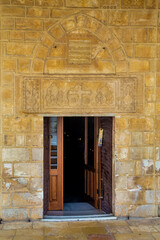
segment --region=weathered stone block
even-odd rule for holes
[[[155,114],[155,104],[153,103],[146,103],[145,110],[145,115],[147,116],[151,116]]]
[[[145,97],[148,102],[154,102],[156,98],[155,89],[154,87],[148,87],[146,88]]]
[[[8,42],[10,38],[9,35],[10,32],[8,31],[1,31],[1,41],[4,42]]]
[[[15,144],[15,136],[13,135],[3,135],[3,144],[6,146],[14,146]]]
[[[64,37],[65,33],[61,26],[62,25],[57,25],[51,29],[50,32],[53,37],[59,39],[63,37]]]
[[[25,40],[28,41],[36,41],[40,39],[42,34],[41,32],[31,31],[26,31],[25,34]]]
[[[121,217],[125,216],[128,216],[129,215],[128,210],[128,205],[118,205],[118,203],[115,207],[115,216],[123,216]]]
[[[2,18],[1,23],[1,28],[5,30],[10,30],[14,29],[15,24],[15,20],[12,18]]]
[[[2,190],[5,191],[11,191],[16,192],[27,191],[28,193],[29,187],[29,179],[25,178],[5,178],[2,183]]]
[[[128,176],[127,185],[128,189],[138,189],[143,190],[141,189],[146,190],[153,190],[154,188],[154,180],[153,176],[144,176],[142,177],[138,176],[140,177],[134,176],[130,176],[129,178]]]
[[[43,146],[43,135],[42,134],[40,135],[28,135],[27,133],[26,137],[26,141],[25,142],[27,146]]]
[[[54,1],[50,0],[36,0],[35,3],[35,5],[39,6],[43,6],[58,7],[63,7],[63,0],[58,0]]]
[[[24,146],[25,144],[25,136],[23,135],[16,135],[16,146]]]
[[[144,9],[142,13],[142,11],[132,11],[131,14],[131,25],[144,26],[155,25],[156,27],[157,21],[156,23],[157,19],[157,15],[155,11],[144,11]]]
[[[28,117],[17,117],[14,122],[15,122],[16,130],[16,131],[21,133],[25,132],[29,132],[31,128],[31,119]]]
[[[128,148],[118,148],[117,151],[117,156],[119,161],[129,160],[128,159],[128,152],[129,152]]]
[[[85,7],[83,8],[88,7],[93,7],[91,8],[97,7],[95,8],[99,7],[99,1],[97,0],[89,0],[87,1],[81,0],[77,2],[70,0],[66,0],[66,7],[76,7],[74,8],[78,7],[82,8]]]
[[[0,4],[10,4],[10,0],[0,0]]]
[[[156,174],[160,174],[160,161],[156,161],[155,164],[155,170]]]
[[[160,132],[156,132],[155,136],[156,144],[160,144]]]
[[[135,160],[141,160],[142,158],[142,148],[140,147],[131,147],[130,150],[130,159]]]
[[[128,128],[128,119],[124,118],[116,118],[115,121],[115,125],[117,132],[119,130],[123,130]]]
[[[51,14],[52,17],[55,18],[62,18],[67,17],[73,14],[78,13],[78,10],[72,9],[52,9]]]
[[[2,174],[3,178],[12,177],[13,172],[12,169],[12,164],[10,163],[7,163],[3,164],[3,170]]]
[[[129,194],[128,196],[128,191],[116,191],[116,195],[115,199],[116,205],[123,204],[129,204],[130,203]]]
[[[4,70],[9,71],[14,71],[16,67],[15,59],[10,59],[12,58],[8,59],[4,59],[3,61],[3,65],[2,65]]]
[[[154,144],[154,134],[152,133],[144,132],[143,135],[143,144],[149,145]]]
[[[156,103],[156,114],[159,115],[160,115],[160,103]]]
[[[142,173],[145,174],[153,174],[154,166],[154,161],[153,160],[149,160],[145,159],[143,160],[142,161]]]
[[[72,18],[67,19],[69,20],[63,21],[62,25],[66,32],[68,32],[75,29],[76,27],[76,20],[73,16]]]
[[[62,73],[64,70],[65,64],[64,60],[54,59],[50,60],[47,60],[46,63],[45,68],[45,72],[50,74],[52,73],[56,73],[61,71]]]
[[[134,38],[134,42],[139,43],[143,43],[147,42],[147,30],[143,28],[144,29],[140,28],[137,28],[139,29],[133,29],[134,36],[133,40]]]
[[[139,9],[144,8],[144,0],[140,0],[134,1],[130,0],[126,1],[127,0],[122,0],[121,2],[122,8],[126,9],[124,8]]]
[[[144,192],[139,190],[140,189],[137,190],[133,189],[130,191],[129,189],[128,194],[128,196],[130,200],[130,203],[134,205],[135,204],[143,204],[145,200]]]
[[[24,208],[18,208],[20,209],[14,208],[16,209],[10,208],[6,209],[3,209],[2,212],[4,221],[5,220],[9,220],[7,221],[12,220],[20,220],[24,219],[23,220],[28,218],[28,209]]]
[[[33,205],[35,205],[33,206],[42,204],[43,200],[43,196],[42,192],[38,192],[36,193],[13,193],[12,196],[12,204],[15,208],[16,207]]]
[[[154,159],[154,147],[143,147],[142,150],[142,155],[143,159]]]
[[[115,144],[120,145],[130,145],[131,139],[130,132],[128,132],[127,130],[123,132],[117,131],[117,132],[115,136]]]
[[[43,117],[32,117],[32,131],[35,132],[39,133],[43,133]]]
[[[123,26],[124,25],[128,25],[129,21],[129,12],[127,11],[122,11],[118,10],[120,11],[110,11],[109,14],[109,25],[119,25]]]
[[[132,207],[134,208],[130,210],[129,215],[133,217],[150,217],[155,216],[155,209],[154,205],[140,205],[142,206],[138,206]]]
[[[128,29],[123,29],[122,36],[122,41],[125,43],[132,43],[133,41],[133,30],[129,28],[130,29],[126,28]]]
[[[43,161],[43,148],[32,148],[32,161]]]
[[[136,161],[135,166],[135,176],[141,176],[142,172],[142,165],[141,161]]]
[[[148,190],[146,191],[145,192],[145,200],[147,204],[153,204],[154,202],[154,196],[155,192],[152,190]]]
[[[1,94],[1,98],[3,102],[13,101],[13,89],[9,87],[4,87],[3,89],[2,87]]]
[[[30,218],[33,219],[39,219],[43,218],[43,209],[41,208],[34,208],[30,209]]]
[[[33,191],[42,191],[43,189],[43,179],[41,178],[31,178],[30,183],[30,190]]]
[[[116,68],[116,72],[119,73],[123,73],[128,71],[128,66],[127,61],[117,61],[115,62]]]
[[[19,58],[17,63],[18,67],[18,72],[23,73],[29,73],[30,71],[30,67],[31,63],[30,59],[24,59],[26,58],[22,59],[24,58]]]
[[[147,87],[155,86],[156,84],[156,77],[154,73],[147,73],[145,79],[145,83]]]
[[[45,59],[47,56],[49,49],[46,47],[42,45],[37,45],[36,48],[35,52],[35,56],[36,58],[40,58]]]
[[[116,179],[116,189],[127,189],[127,176],[117,176]]]
[[[145,58],[152,58],[156,57],[156,47],[153,45],[137,45],[135,51],[136,49],[136,57]]]
[[[138,145],[136,146],[141,145],[142,145],[142,133],[140,132],[133,132],[132,135],[132,145]]]
[[[42,177],[42,163],[15,163],[14,166],[14,176],[17,177]]]
[[[43,73],[44,71],[44,61],[39,59],[35,59],[33,62],[33,72],[36,73]]]
[[[142,117],[140,118],[133,118],[129,119],[129,128],[132,130],[147,131],[152,131],[154,127],[154,123],[153,118],[145,117],[147,118]]]
[[[24,38],[24,33],[23,32],[15,31],[10,31],[10,40],[14,40],[19,41],[17,40],[22,41]]]
[[[4,16],[17,16],[21,17],[19,16],[24,16],[25,14],[25,8],[21,7],[16,6],[18,7],[10,6],[2,6],[1,9],[1,15]]]
[[[157,40],[156,28],[150,28],[147,30],[148,42],[151,43],[155,43]]]
[[[38,19],[32,19],[26,18],[28,19],[22,18],[17,18],[16,21],[16,29],[21,30],[42,30],[43,26],[42,25],[42,21]]]
[[[49,56],[51,57],[55,57],[66,58],[67,56],[67,45],[62,44],[64,45],[62,45],[58,44],[54,44],[56,45],[52,48]]]
[[[34,0],[22,0],[24,1],[20,0],[11,0],[12,4],[17,5],[34,5]]]
[[[39,17],[44,18],[49,17],[49,9],[45,8],[39,8],[33,7],[31,8],[27,8],[27,17]]]
[[[145,72],[149,71],[149,61],[145,60],[130,60],[129,63],[129,71],[132,72]]]
[[[135,162],[133,161],[126,161],[124,162],[117,162],[116,165],[116,174],[120,174],[119,175],[123,174],[134,175],[135,173]]]
[[[30,159],[30,149],[24,148],[3,148],[2,151],[2,161],[6,161],[10,162],[17,161],[29,161]]]
[[[2,206],[3,207],[9,207],[11,203],[10,194],[3,193],[2,196],[2,204],[1,202]]]
[[[33,50],[35,45],[33,44],[15,43],[8,43],[7,48],[7,54],[10,55],[14,55],[27,56],[31,56],[33,52]]]

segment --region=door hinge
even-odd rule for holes
[[[99,189],[97,189],[97,194],[99,194]]]

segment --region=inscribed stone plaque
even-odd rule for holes
[[[24,77],[22,81],[23,83],[22,100],[23,98],[22,111],[25,113],[42,113],[65,114],[74,113],[80,114],[93,113],[97,114],[102,113],[116,113],[120,112],[123,113],[130,112],[132,113],[141,111],[143,103],[143,83],[142,79],[138,79],[135,77],[108,77],[101,75],[55,75],[51,77],[44,76],[40,77]]]
[[[68,57],[68,63],[71,64],[90,64],[91,62],[91,41],[89,40],[69,40],[69,44]]]

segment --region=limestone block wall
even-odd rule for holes
[[[36,77],[43,79],[46,75],[51,78],[56,74],[90,74],[110,76],[114,78],[137,78],[140,84],[131,91],[125,86],[120,88],[121,92],[118,99],[114,96],[117,103],[122,102],[123,108],[112,108],[114,89],[110,88],[112,98],[106,100],[108,105],[103,105],[103,91],[97,101],[104,106],[99,115],[110,115],[115,117],[113,164],[114,165],[113,184],[114,190],[113,213],[117,216],[139,216],[146,217],[159,215],[160,195],[160,161],[159,156],[160,134],[160,15],[160,5],[159,0],[55,0],[0,0],[0,35],[1,45],[0,64],[1,68],[0,91],[0,217],[6,220],[43,218],[43,116],[51,113],[63,115],[61,107],[64,103],[60,94],[53,101],[58,109],[45,110],[39,103],[37,99],[40,90],[35,82]],[[77,110],[76,114],[82,115],[97,115],[97,108],[92,104],[89,111],[85,111],[87,104],[87,100],[82,107]],[[24,96],[23,87],[23,79],[34,77],[33,81],[28,83]],[[78,39],[82,51],[78,59],[74,51]],[[74,115],[73,105],[69,103],[70,107],[65,113]],[[124,102],[125,94],[127,97]]]

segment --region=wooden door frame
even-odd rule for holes
[[[49,181],[49,204],[48,209],[49,211],[56,210],[63,210],[63,117],[57,117],[57,169],[49,169],[50,180]],[[54,194],[54,193],[52,189],[53,185],[55,185],[56,183],[56,187],[55,188],[57,193],[58,194],[53,197],[52,194]],[[51,166],[51,159],[49,156],[49,161],[49,166]],[[50,157],[51,156],[51,152],[49,152],[49,155]],[[54,181],[52,185],[53,178],[55,182]],[[54,177],[56,177],[56,181],[55,179]],[[51,144],[48,145],[51,146]],[[55,200],[54,198],[55,196]],[[50,129],[50,126],[49,127]]]

